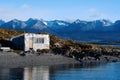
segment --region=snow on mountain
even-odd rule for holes
[[[24,31],[37,33],[42,32],[47,32],[53,34],[54,34],[61,37],[62,38],[73,39],[78,40],[87,39],[85,40],[95,39],[100,40],[98,39],[103,39],[105,40],[110,39],[110,40],[115,38],[111,37],[114,36],[118,38],[115,40],[120,39],[119,36],[120,36],[119,32],[120,28],[120,20],[118,20],[114,23],[111,22],[111,21],[103,19],[103,20],[86,21],[80,20],[78,19],[72,22],[60,20],[56,20],[48,21],[41,19],[35,19],[31,18],[26,21],[23,21],[15,19],[11,20],[12,21],[5,22],[1,20],[0,21],[0,28],[10,29],[13,30],[24,30]],[[110,36],[111,35],[113,36]]]
[[[111,21],[103,19],[104,20],[96,20],[100,22],[101,22],[104,27],[111,26],[113,23]]]
[[[40,31],[44,29],[44,30],[48,30],[49,28],[49,31],[52,30],[59,32],[77,32],[79,33],[81,31],[109,31],[118,30],[120,23],[120,21],[115,21],[117,22],[113,23],[108,20],[103,19],[103,20],[87,21],[83,21],[78,19],[71,23],[67,21],[60,20],[46,21],[42,19],[38,20],[40,19],[35,19],[31,18],[26,21],[23,21],[15,19],[12,20],[8,22],[4,23],[5,22],[1,23],[2,21],[0,20],[1,25],[0,27],[3,28],[17,30],[23,30],[36,32],[34,31]]]
[[[47,26],[49,24],[45,21],[42,22]]]
[[[47,26],[45,22],[44,20],[44,22],[40,20],[36,19],[34,19],[30,18],[30,19],[26,21],[27,27],[27,28],[38,29],[42,29],[47,28]]]
[[[40,30],[48,27],[41,21],[37,21],[31,28],[36,29],[40,29]]]
[[[56,20],[52,21],[48,21],[48,26],[51,27],[64,27],[69,25],[71,23],[69,23],[65,21],[59,20]]]
[[[108,27],[112,25],[113,23],[108,20],[102,20],[88,21],[83,21],[78,19],[71,24],[70,25],[70,29],[75,30],[72,28],[76,28],[77,30],[84,31],[105,31],[103,29],[105,28],[103,27]]]
[[[2,28],[10,29],[17,30],[24,28],[26,25],[24,22],[16,19],[14,19],[10,21],[5,23],[0,26]]]

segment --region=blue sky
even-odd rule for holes
[[[89,20],[104,19],[108,19],[112,21],[114,21],[120,19],[120,0],[1,0],[0,3],[0,18],[7,21],[13,19],[17,18],[18,19],[23,20],[27,20],[29,18],[33,18],[42,19],[40,18],[47,20],[61,19],[66,20],[73,20],[77,19],[84,20]]]

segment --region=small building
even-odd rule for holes
[[[39,50],[44,49],[49,49],[50,47],[50,42],[49,35],[47,34],[38,34],[30,33],[26,33],[24,34],[23,34],[16,36],[12,38],[11,39],[11,40],[13,44],[14,48],[22,50],[27,51],[31,49],[35,50],[36,52],[39,48]]]

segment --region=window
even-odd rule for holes
[[[44,38],[34,38],[34,43],[44,43]]]

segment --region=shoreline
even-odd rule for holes
[[[120,61],[120,57],[108,56],[102,56],[101,55],[100,60],[96,60],[92,57],[88,57],[84,58],[81,60],[77,60],[74,58],[72,58],[60,55],[56,55],[52,53],[47,53],[39,55],[39,56],[35,54],[26,54],[26,56],[22,56],[16,53],[12,52],[0,52],[0,68],[16,68],[29,67],[44,66],[50,66],[59,65],[64,64],[62,65],[67,64],[85,64],[83,63],[87,64],[102,63],[114,62],[118,62]]]
[[[35,54],[26,54],[26,56],[21,56],[15,53],[11,52],[5,52],[1,53],[0,51],[0,67],[4,68],[8,67],[12,68],[10,67],[21,67],[19,68],[23,67],[27,67],[42,66],[49,66],[63,64],[72,64],[79,63],[79,61],[77,61],[74,59],[60,55],[55,55],[51,53],[43,54],[39,55],[39,56]]]

